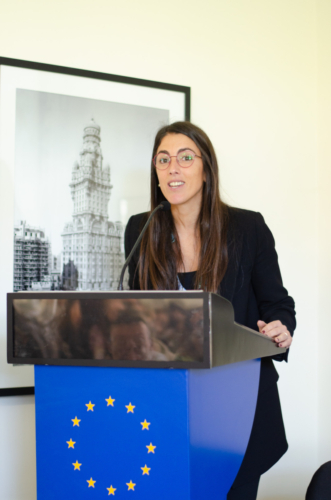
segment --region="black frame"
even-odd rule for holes
[[[190,87],[136,78],[111,74],[100,72],[68,67],[35,62],[16,59],[3,57],[0,57],[0,65],[30,69],[48,72],[81,77],[116,82],[131,85],[140,86],[177,92],[183,93],[185,97],[185,119],[189,121],[190,119],[190,107],[191,91]],[[0,396],[12,396],[34,394],[34,387],[19,387],[15,388],[0,388]]]
[[[64,74],[74,76],[97,79],[108,81],[152,88],[184,93],[185,95],[185,119],[189,121],[190,119],[190,107],[191,91],[190,87],[148,80],[105,73],[68,67],[28,61],[4,57],[0,57],[0,65],[3,65],[31,69],[48,72]]]
[[[20,364],[70,366],[122,367],[141,368],[156,368],[165,369],[169,368],[180,369],[202,369],[211,367],[211,344],[210,339],[211,331],[210,324],[209,293],[200,291],[192,292],[177,291],[162,292],[144,291],[100,292],[77,292],[19,292],[7,294],[7,363]],[[144,299],[178,299],[180,295],[180,299],[190,299],[194,298],[203,300],[203,311],[204,323],[203,362],[181,361],[129,361],[85,359],[77,360],[78,359],[30,358],[16,358],[14,355],[14,311],[13,300],[18,299],[54,299],[65,298],[69,300],[76,300],[83,299],[88,300],[129,298]]]

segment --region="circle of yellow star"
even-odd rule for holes
[[[87,480],[88,484],[88,487],[93,487],[94,489],[94,484],[96,481],[97,480],[93,480],[91,476],[90,480]]]
[[[135,485],[136,487],[136,483],[133,483],[131,479],[130,482],[131,483],[126,483],[126,484],[128,487],[128,491],[131,490],[135,491],[134,490]]]
[[[130,401],[129,405],[125,405],[125,406],[127,409],[127,413],[131,412],[134,413],[133,409],[136,407],[132,405]]]
[[[146,419],[145,418],[144,422],[141,422],[142,428],[143,431],[145,429],[149,430],[149,427],[150,423],[146,421]]]
[[[88,404],[84,404],[87,406],[87,411],[94,411],[93,408],[95,405],[96,404],[92,404],[90,400]]]
[[[149,474],[149,470],[150,472],[151,468],[148,468],[146,464],[143,468],[142,466],[141,468],[143,472],[143,475],[147,474],[148,476]]]
[[[79,426],[79,422],[82,421],[78,419],[77,416],[73,419],[71,419],[73,422],[73,426]]]
[[[146,445],[147,449],[148,449],[148,453],[154,453],[152,454],[156,453],[154,451],[156,447],[157,446],[153,446],[151,442],[150,445]]]
[[[116,399],[112,399],[110,395],[108,399],[104,399],[107,401],[107,406],[114,406],[113,403],[115,400]]]
[[[76,462],[71,464],[74,466],[74,470],[80,470],[80,468],[82,464],[77,462],[79,461],[77,459]]]
[[[114,495],[115,497],[115,494],[116,488],[113,488],[111,484],[110,488],[105,488],[109,491],[108,496],[110,495]]]
[[[70,441],[65,442],[68,444],[68,449],[71,448],[75,449],[74,448],[74,444],[76,444],[76,442],[73,442],[71,438],[70,437]]]

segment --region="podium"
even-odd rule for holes
[[[247,447],[255,414],[260,372],[260,358],[284,352],[268,338],[248,328],[235,324],[232,305],[220,296],[200,291],[180,292],[23,292],[8,294],[8,363],[35,364],[37,464],[37,500],[118,498],[192,500],[215,498],[224,500],[237,474]]]

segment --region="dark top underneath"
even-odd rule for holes
[[[178,277],[180,282],[185,289],[186,290],[193,290],[194,288],[194,284],[196,275],[196,271],[194,271],[190,272],[178,273]]]

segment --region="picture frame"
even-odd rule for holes
[[[0,268],[1,277],[0,286],[0,396],[33,394],[33,368],[28,366],[13,366],[6,363],[6,294],[12,292],[18,259],[15,252],[14,235],[19,231],[32,240],[44,237],[48,242],[48,271],[53,264],[51,249],[56,248],[60,267],[57,278],[63,284],[66,235],[70,229],[63,230],[63,207],[67,207],[67,220],[77,221],[77,210],[82,210],[83,198],[73,195],[72,179],[73,171],[89,153],[88,133],[92,122],[92,140],[98,142],[100,162],[110,163],[109,199],[94,200],[96,210],[105,210],[99,214],[99,221],[107,219],[114,232],[106,240],[111,242],[120,231],[114,221],[120,221],[123,228],[130,215],[149,209],[149,176],[152,142],[158,128],[167,123],[190,119],[190,87],[80,69],[0,57],[0,196],[1,218],[0,234],[2,253]],[[95,286],[94,282],[88,282],[88,269],[93,268],[98,274],[98,262],[86,262],[82,265],[86,271],[76,270],[77,287]],[[32,286],[50,286],[45,277],[32,277],[30,281],[25,283],[26,290],[33,290]],[[99,287],[104,290],[109,282],[108,274]],[[26,231],[26,224],[39,227],[34,231]],[[73,268],[71,259],[66,261],[67,270]],[[124,187],[137,191],[123,194]],[[65,286],[72,284],[71,272]],[[83,150],[79,151],[77,144],[83,143]],[[73,154],[78,161],[72,166]],[[135,167],[136,156],[139,157],[139,165]],[[119,164],[122,159],[128,160],[125,165]],[[118,258],[116,264],[118,268],[121,262]],[[17,291],[21,289],[18,283]]]

